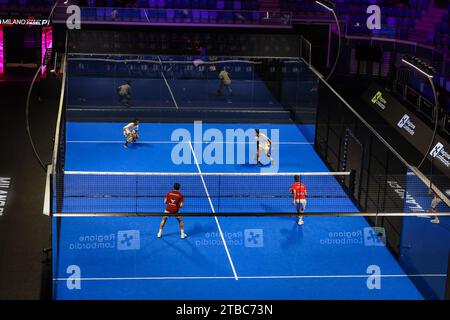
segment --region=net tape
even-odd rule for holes
[[[164,204],[163,199],[167,192],[171,190],[176,182],[181,184],[181,191],[185,198],[185,206],[181,211],[180,215],[221,216],[284,216],[296,215],[289,188],[294,182],[293,175],[298,175],[307,188],[307,209],[305,215],[336,216],[428,216],[445,216],[450,214],[446,209],[436,213],[431,213],[427,210],[432,199],[420,181],[409,181],[408,191],[402,190],[403,194],[398,194],[398,190],[387,188],[384,194],[385,206],[372,212],[359,212],[351,196],[354,175],[349,172],[269,173],[211,173],[145,172],[102,172],[66,171],[64,175],[64,189],[57,193],[63,205],[56,215],[66,216],[143,215],[163,215]],[[423,210],[411,209],[411,198],[422,204]]]
[[[61,209],[58,213],[64,215],[77,213],[81,215],[99,213],[124,214],[129,213],[151,215],[160,215],[164,209],[163,199],[166,194],[173,189],[173,185],[178,182],[181,186],[181,191],[185,198],[185,204],[180,214],[209,215],[213,214],[223,215],[235,213],[239,215],[252,214],[271,215],[293,213],[293,196],[289,191],[290,186],[294,183],[294,175],[299,175],[300,181],[307,186],[307,199],[315,211],[325,212],[333,206],[337,212],[357,212],[348,191],[351,176],[350,172],[330,173],[178,173],[174,172],[166,173],[96,172],[85,172],[67,171],[64,175],[64,189],[57,193],[60,198],[56,201],[62,204]]]
[[[308,197],[336,198],[340,197],[348,198],[346,191],[341,184],[345,178],[350,178],[350,172],[328,173],[329,172],[319,173],[315,172],[305,173],[199,173],[153,172],[149,173],[139,172],[99,172],[65,171],[64,197],[97,197],[101,198],[116,197],[161,197],[171,190],[175,182],[180,183],[182,192],[188,197],[198,197],[202,198],[206,196],[205,187],[202,182],[201,177],[205,180],[206,187],[211,197],[246,198],[244,197],[265,198],[292,197],[289,193],[289,188],[294,182],[294,175],[298,175],[301,182],[308,186]]]

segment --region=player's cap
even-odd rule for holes
[[[255,129],[255,131],[258,135],[259,133],[259,129]]]
[[[295,182],[299,182],[300,179],[299,175],[294,175],[294,178]]]
[[[176,190],[179,190],[180,188],[180,184],[179,183],[175,183],[173,187],[175,191]]]

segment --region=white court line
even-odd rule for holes
[[[256,144],[256,142],[240,141],[225,141],[221,142],[209,141],[195,141],[194,144],[204,143],[227,144]],[[76,140],[69,140],[65,143],[105,143],[122,144],[125,142],[117,140],[113,141],[108,141],[104,140],[104,141],[99,140],[99,141]],[[170,144],[189,143],[183,141],[138,141],[137,144]],[[275,145],[313,145],[313,142],[280,142],[278,143],[272,143]]]
[[[198,161],[196,156],[191,142],[189,140],[189,145],[190,147],[198,170],[209,202],[212,212],[214,215],[216,213],[210,197],[210,195],[203,177]],[[235,280],[238,280],[238,278],[229,250],[225,239],[219,222],[217,216],[214,217],[214,218],[216,222],[220,235],[224,245],[225,250],[229,260],[234,276]]]
[[[419,277],[447,277],[447,274],[399,274],[373,275],[363,274],[361,275],[284,275],[262,276],[239,276],[239,279],[251,280],[262,279],[331,279],[362,278],[376,277],[379,278],[396,278]],[[164,277],[102,277],[80,278],[53,278],[53,281],[65,281],[69,280],[90,281],[131,281],[154,280],[229,280],[236,279],[235,277],[227,276],[177,276],[169,277],[171,276]]]
[[[172,99],[174,103],[176,108],[179,109],[178,105],[175,99],[171,89],[166,78],[162,69],[161,70],[161,74],[170,93]],[[162,67],[162,62],[159,56],[158,55],[158,59]]]

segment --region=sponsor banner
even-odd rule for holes
[[[398,123],[397,125],[398,127],[403,129],[412,136],[415,134],[415,130],[416,126],[415,125],[408,114],[405,114]]]
[[[367,103],[371,109],[375,110],[386,121],[423,155],[428,154],[428,159],[433,160],[433,164],[442,172],[450,177],[450,144],[438,134],[433,142],[432,149],[429,153],[428,149],[433,135],[433,130],[411,112],[408,108],[403,105],[391,95],[378,85],[374,83],[363,93],[363,98]]]
[[[8,198],[8,196],[11,184],[11,178],[9,177],[0,177],[0,216],[4,215],[7,202]]]
[[[0,26],[45,26],[50,25],[49,20],[43,19],[36,19],[32,17],[28,17],[30,18],[0,18]]]
[[[450,168],[450,151],[447,143],[447,147],[445,147],[443,143],[440,141],[436,141],[436,142],[429,155],[433,158],[437,159],[438,161],[448,168]]]

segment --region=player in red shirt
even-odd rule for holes
[[[180,187],[180,183],[175,183],[172,191],[168,192],[164,200],[166,207],[164,213],[169,214],[164,216],[160,224],[160,228],[157,237],[160,238],[162,237],[162,230],[170,214],[171,215],[176,215],[179,211],[179,210],[184,204],[184,200],[183,196],[179,191]],[[188,236],[184,232],[184,226],[183,221],[181,216],[176,216],[177,221],[178,219],[182,240]]]
[[[304,224],[302,214],[305,210],[307,201],[306,200],[307,192],[305,184],[301,183],[298,175],[295,175],[294,178],[295,183],[289,188],[289,192],[294,195],[293,203],[296,207],[297,214],[299,215],[299,219],[298,223],[299,225],[303,225]]]

